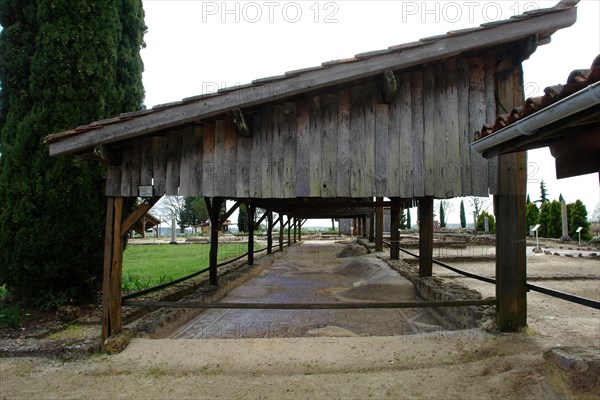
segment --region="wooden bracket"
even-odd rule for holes
[[[384,101],[389,104],[393,100],[396,95],[398,88],[397,80],[393,71],[385,71],[383,75],[383,87]]]
[[[138,220],[144,216],[158,201],[161,197],[154,197],[139,205],[121,224],[121,236],[124,237]]]
[[[239,207],[242,204],[241,201],[236,201],[234,205],[226,212],[224,216],[220,219],[219,224],[222,224],[227,221],[227,220]]]
[[[114,166],[121,165],[121,155],[120,151],[115,150],[115,149],[108,146],[99,144],[99,145],[94,146],[94,154],[99,158],[101,162],[107,165]]]
[[[234,122],[236,126],[239,133],[243,136],[248,137],[252,136],[252,133],[244,117],[241,109],[240,108],[236,108],[232,110],[233,112]]]

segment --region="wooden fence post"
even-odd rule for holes
[[[267,254],[272,254],[272,242],[273,242],[272,238],[273,218],[272,211],[266,211],[267,213]]]
[[[255,206],[249,203],[247,206],[248,230],[248,265],[254,265],[254,240],[255,218]]]

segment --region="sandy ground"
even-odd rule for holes
[[[525,333],[492,335],[476,329],[472,330],[386,337],[350,337],[318,336],[299,338],[155,340],[135,339],[123,353],[112,356],[96,356],[84,361],[66,362],[41,359],[0,359],[0,399],[76,399],[87,398],[176,399],[251,398],[256,399],[313,398],[319,399],[414,398],[450,399],[511,398],[536,399],[557,397],[544,382],[543,351],[552,346],[600,346],[600,311],[530,292],[528,302],[530,327]],[[589,280],[589,276],[600,275],[599,261],[553,256],[536,256],[528,259],[530,275],[543,279],[562,274],[566,276],[578,275],[580,279],[558,280],[536,280],[535,284],[600,299],[600,280]],[[457,277],[442,269],[436,269],[435,273],[477,289],[485,296],[495,294],[493,285]],[[493,263],[467,263],[457,266],[486,275],[493,275]]]

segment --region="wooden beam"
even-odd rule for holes
[[[373,213],[369,215],[369,230],[368,228],[369,234],[369,242],[373,243],[375,240],[375,214]]]
[[[279,220],[279,250],[282,251],[283,251],[283,239],[284,229],[283,216],[281,216]]]
[[[255,214],[255,207],[252,203],[247,205],[248,231],[248,265],[254,265],[254,231],[256,226],[254,222]]]
[[[379,252],[383,251],[383,242],[384,222],[383,207],[378,207],[376,210],[376,224],[375,230],[376,228],[375,241],[375,250]]]
[[[498,172],[497,218],[496,247],[496,276],[497,320],[498,330],[515,332],[526,326],[527,315],[526,300],[527,285],[526,278],[526,224],[525,215],[526,193],[526,153],[515,153],[499,157]],[[498,101],[506,107],[510,108],[523,102],[523,84],[522,69],[520,65],[509,71],[497,74],[498,90]]]
[[[419,277],[432,277],[433,247],[433,230],[434,226],[433,209],[433,197],[425,197],[419,199],[418,213],[419,225]]]
[[[103,284],[102,307],[102,348],[104,348],[104,342],[112,333],[110,306],[111,297],[110,292],[113,246],[114,199],[112,198],[107,198],[107,202],[104,247],[103,274]]]
[[[252,133],[249,126],[246,122],[241,109],[239,108],[235,108],[231,111],[233,112],[234,122],[236,126],[239,133],[243,136],[248,137],[252,136]]]
[[[287,226],[287,235],[288,247],[291,246],[291,231],[290,222],[291,220],[289,216],[288,215],[286,224]]]
[[[254,225],[256,227],[260,226],[261,223],[265,220],[267,216],[266,211],[261,217]],[[255,209],[257,208],[255,207],[254,207]]]
[[[399,253],[400,243],[399,245],[400,238],[399,234],[400,212],[400,208],[398,204],[397,198],[392,198],[392,205],[390,208],[391,229],[390,248],[390,260],[399,260]]]
[[[159,201],[161,197],[154,197],[141,204],[130,214],[127,217],[121,224],[121,235],[124,237],[130,230],[140,218],[144,217],[149,210]],[[143,231],[145,231],[145,226],[143,226]]]
[[[272,254],[272,248],[273,242],[272,238],[273,218],[272,211],[267,210],[266,212],[267,216],[267,254]]]
[[[511,43],[533,34],[538,34],[543,38],[559,29],[570,26],[576,21],[577,8],[567,8],[563,10],[558,10],[550,16],[542,15],[499,25],[483,30],[478,30],[457,36],[449,36],[429,42],[423,42],[414,47],[396,48],[392,47],[390,52],[364,59],[356,62],[332,64],[284,79],[267,82],[259,82],[261,86],[252,85],[224,92],[216,96],[207,96],[194,101],[187,101],[175,106],[156,110],[146,117],[131,118],[120,123],[108,124],[88,132],[66,137],[61,133],[47,138],[51,156],[69,153],[81,152],[99,142],[103,144],[128,139],[153,132],[166,130],[181,125],[216,116],[235,108],[255,106],[269,102],[275,102],[304,93],[338,85],[383,73],[387,71],[404,69],[479,49],[483,45],[490,47]]]
[[[298,220],[295,216],[293,219],[293,243],[296,243],[297,241],[297,228]]]
[[[115,198],[108,198],[105,237],[103,285],[103,308],[102,329],[103,347],[105,339],[121,332],[122,328],[121,291],[122,270],[123,240],[121,234],[121,224],[123,208],[123,197],[117,197]]]
[[[230,216],[237,210],[242,203],[241,201],[236,201],[232,207],[228,210],[222,218],[221,217],[219,223],[220,225],[227,221]]]
[[[211,285],[217,285],[218,283],[217,273],[218,255],[219,222],[219,214],[224,200],[221,198],[213,198],[211,204],[211,211],[209,215],[211,223],[210,230],[210,243],[211,241],[209,259],[209,281]],[[206,200],[208,205],[209,200]]]

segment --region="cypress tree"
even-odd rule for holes
[[[587,217],[588,213],[586,207],[581,200],[576,200],[576,202],[568,205],[569,227],[569,234],[573,240],[577,240],[579,235],[576,231],[578,227],[582,227],[581,234],[581,240],[590,240],[592,237],[590,233],[590,222],[588,222]]]
[[[407,229],[411,229],[412,227],[412,223],[411,218],[410,209],[407,209],[406,223]]]
[[[140,108],[143,98],[141,80],[142,62],[139,54],[145,29],[141,1],[109,0],[8,0],[0,2],[0,22],[4,28],[0,36],[0,79],[2,86],[0,108],[0,242],[0,284],[6,284],[17,299],[46,308],[66,302],[79,302],[93,299],[101,285],[105,210],[104,187],[104,171],[95,163],[85,162],[69,156],[50,158],[43,140],[46,135],[71,128],[75,126]]]
[[[460,220],[461,228],[466,228],[466,216],[464,204],[464,200],[461,200],[460,209]]]
[[[248,232],[248,228],[247,213],[246,205],[242,203],[239,208],[238,217],[238,231],[241,232]]]
[[[536,204],[534,203],[528,203],[526,206],[526,228],[528,236],[530,233],[530,227],[535,225],[537,224],[539,220],[540,212]]]
[[[440,227],[442,228],[446,227],[445,215],[445,211],[442,202],[440,202],[439,212],[440,216]]]

